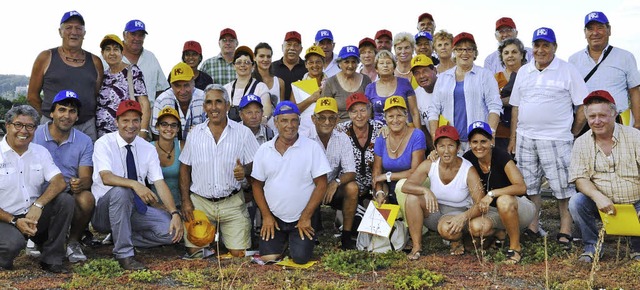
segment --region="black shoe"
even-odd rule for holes
[[[70,272],[65,268],[64,268],[62,264],[49,264],[44,262],[40,262],[40,265],[42,269],[48,272],[52,273],[61,274],[66,274]]]
[[[132,256],[120,259],[116,259],[121,267],[126,270],[142,270],[146,269],[146,266],[140,262],[136,261],[133,256]]]
[[[523,231],[522,234],[522,236],[524,241],[529,241],[534,242],[540,239],[542,236],[539,231],[537,232],[532,231],[532,230],[528,228]]]

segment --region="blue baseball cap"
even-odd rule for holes
[[[320,29],[316,34],[315,38],[315,42],[318,43],[323,40],[326,39],[330,39],[332,42],[334,39],[331,31],[327,29]]]
[[[79,19],[82,25],[84,26],[85,24],[85,22],[81,14],[78,12],[74,10],[64,13],[61,19],[60,24],[62,24],[75,17],[75,18]]]
[[[469,138],[471,136],[473,131],[474,132],[480,130],[486,133],[490,136],[492,136],[492,130],[489,124],[485,122],[481,121],[475,121],[468,126],[468,130],[467,130]]]
[[[341,60],[343,60],[349,57],[354,57],[358,59],[360,55],[358,47],[351,45],[346,46],[342,47],[339,53],[338,58]]]
[[[609,21],[605,14],[601,12],[595,11],[592,12],[587,14],[585,17],[584,23],[585,27],[586,27],[589,22],[594,21],[604,24],[610,23],[609,22]]]
[[[419,31],[414,37],[415,40],[417,41],[419,37],[424,37],[431,41],[433,40],[432,36],[429,32],[425,31]]]
[[[56,104],[65,100],[69,100],[73,101],[78,108],[81,107],[81,103],[76,92],[69,90],[62,90],[56,94],[52,102],[51,111],[55,111],[54,110]]]
[[[263,105],[261,102],[261,98],[258,96],[254,94],[249,94],[242,97],[239,104],[239,108],[242,109],[244,108],[251,103],[257,103],[262,109]]]
[[[533,38],[532,42],[534,42],[538,40],[544,40],[552,43],[556,43],[556,39],[554,31],[550,28],[545,27],[541,27],[541,28],[536,29],[533,34]]]
[[[125,27],[124,31],[128,32],[143,31],[147,34],[145,23],[140,20],[135,19],[128,22],[127,23]]]
[[[286,114],[295,114],[299,115],[301,113],[300,112],[296,104],[290,101],[283,101],[277,104],[273,114],[274,117],[279,115]]]

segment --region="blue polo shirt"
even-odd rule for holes
[[[60,169],[67,184],[70,178],[78,176],[78,171],[80,166],[86,166],[93,167],[92,157],[93,153],[93,143],[89,136],[74,128],[73,127],[68,139],[59,145],[52,137],[48,128],[51,121],[39,126],[34,133],[33,143],[44,146],[50,153],[56,166]]]

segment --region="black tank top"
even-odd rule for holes
[[[97,73],[91,53],[84,51],[86,56],[84,65],[77,67],[73,67],[66,64],[61,58],[57,48],[51,48],[51,60],[43,80],[43,90],[44,96],[41,109],[45,116],[49,116],[53,100],[56,94],[62,90],[71,90],[77,93],[82,105],[79,111],[79,117],[78,124],[83,123],[96,116],[96,102],[97,86],[102,85],[97,83]]]

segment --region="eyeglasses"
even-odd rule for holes
[[[177,129],[179,124],[177,123],[159,122],[161,123],[159,123],[162,128],[165,128],[170,127],[172,129]]]
[[[612,152],[610,156],[605,156],[600,150],[599,152],[597,148],[594,148],[595,150],[594,164],[593,167],[595,172],[600,173],[615,173],[616,170],[615,159],[613,152]],[[597,155],[601,155],[600,159]]]
[[[472,53],[476,50],[473,48],[455,48],[454,51],[459,54],[461,54],[465,52],[468,53]]]
[[[246,61],[239,60],[235,62],[235,65],[239,66],[244,65],[248,65],[246,66],[252,65],[253,62],[251,61],[246,60]]]
[[[26,128],[27,131],[31,132],[35,130],[37,126],[32,124],[14,123],[7,123],[13,125],[18,131],[23,130],[21,129]]]
[[[334,115],[333,116],[315,115],[315,117],[319,122],[324,123],[328,120],[329,121],[332,123],[338,120],[338,116]]]

